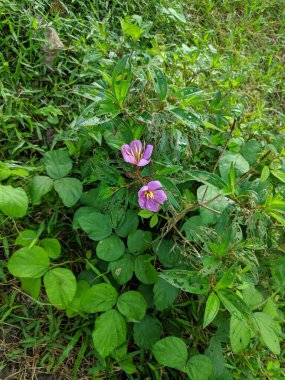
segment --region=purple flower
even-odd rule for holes
[[[122,145],[121,149],[124,160],[127,162],[137,166],[143,166],[147,165],[150,161],[150,158],[153,150],[153,146],[152,145],[148,145],[145,147],[143,146],[141,141],[139,140],[134,140],[128,145],[126,144]]]
[[[139,204],[142,209],[147,209],[157,213],[158,210],[160,205],[161,205],[168,199],[167,196],[163,190],[161,190],[162,184],[158,181],[151,181],[145,186],[144,186],[139,190],[138,195],[138,200]]]

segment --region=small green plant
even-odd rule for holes
[[[237,4],[200,3],[196,5],[160,2],[147,4],[144,14],[141,5],[113,2],[104,24],[97,17],[103,13],[104,6],[77,2],[67,7],[56,1],[48,11],[45,2],[39,2],[33,10],[52,18],[66,42],[52,68],[43,63],[44,57],[33,49],[33,39],[43,38],[36,17],[31,18],[25,42],[17,33],[12,23],[20,9],[4,2],[10,19],[0,14],[4,36],[1,74],[5,79],[0,84],[4,101],[1,138],[7,144],[1,152],[0,175],[0,217],[3,252],[0,269],[0,277],[6,285],[13,281],[15,291],[5,295],[0,322],[22,326],[24,349],[28,352],[42,345],[47,349],[38,353],[40,364],[48,373],[57,372],[75,351],[70,377],[77,380],[80,366],[84,367],[84,376],[105,378],[152,379],[188,378],[192,380],[253,379],[279,380],[284,377],[282,358],[284,347],[282,328],[284,307],[285,262],[284,257],[285,194],[285,167],[284,130],[280,108],[270,94],[280,97],[279,85],[281,78],[274,56],[276,48],[259,39],[266,20],[273,20],[269,5],[255,2],[241,10]],[[249,46],[256,52],[255,35],[262,48],[270,50],[271,58],[264,73],[257,56],[244,48],[244,36],[249,36]],[[18,40],[19,58],[17,64],[9,58],[11,39]],[[237,27],[229,30],[216,12],[231,16],[234,9],[238,20],[228,19]],[[251,82],[251,75],[267,89],[263,92]],[[23,292],[30,303],[27,307],[16,296]],[[28,314],[33,307],[40,311],[41,319]],[[34,82],[46,80],[48,85],[34,89]],[[9,95],[22,85],[23,91],[13,98]],[[276,35],[280,20],[275,13],[276,26],[272,26]],[[196,29],[187,22],[191,11]],[[32,70],[27,56],[40,67]],[[200,26],[202,16],[211,28]],[[13,358],[21,355],[16,351],[9,354]],[[29,321],[29,328],[23,327],[25,318]],[[123,13],[115,17],[118,6]],[[32,93],[36,106],[28,97]],[[233,54],[233,46],[241,56]]]

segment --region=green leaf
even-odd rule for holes
[[[124,315],[126,318],[128,322],[136,322],[141,321],[144,317],[146,312],[147,306],[146,302],[143,296],[139,292],[135,291],[129,291],[120,295],[117,302],[117,306],[120,313]]]
[[[93,313],[107,311],[113,308],[116,303],[117,298],[118,294],[115,288],[109,284],[103,283],[92,286],[90,289],[89,289],[81,296],[80,303],[81,307],[80,309],[84,312],[89,313]]]
[[[0,185],[0,210],[6,215],[10,217],[21,218],[26,214],[28,207],[28,198],[26,193],[21,187],[15,188],[8,186]]]
[[[156,68],[153,68],[154,75],[152,75],[152,79],[154,87],[155,90],[158,95],[160,100],[164,100],[166,98],[168,89],[167,80],[165,76],[162,71],[158,68],[154,67]]]
[[[282,182],[285,183],[285,172],[280,170],[271,170],[271,174],[272,174]]]
[[[113,278],[121,285],[126,284],[132,278],[135,268],[135,257],[132,255],[128,254],[124,254],[119,260],[111,262],[110,264],[110,268],[112,273]]]
[[[250,342],[251,332],[245,321],[245,320],[239,318],[233,315],[232,314],[230,321],[230,341],[232,349],[232,351],[236,354],[241,352],[245,350]]]
[[[92,335],[94,346],[100,355],[104,358],[111,354],[114,350],[114,349],[122,344],[126,341],[126,323],[122,315],[118,311],[114,310],[109,310],[103,314],[98,317],[95,321],[95,327]]]
[[[248,319],[248,318],[251,314],[250,310],[242,299],[232,291],[222,289],[217,292],[219,298],[222,303],[225,307],[231,314],[236,316],[241,319]]]
[[[154,345],[152,349],[153,354],[158,363],[169,367],[184,371],[187,362],[188,356],[187,347],[183,340],[177,337],[171,336],[157,341]]]
[[[186,180],[193,179],[206,185],[217,188],[218,189],[222,189],[226,187],[227,185],[226,181],[216,174],[205,171],[192,169],[192,170],[186,172]]]
[[[157,214],[156,214],[151,217],[149,225],[150,225],[150,228],[154,228],[157,224],[159,219],[158,218]]]
[[[50,177],[46,176],[35,176],[34,178],[33,176],[31,183],[29,187],[29,194],[30,192],[31,200],[33,205],[37,205],[41,203],[41,198],[46,194],[52,190],[53,186],[53,181]]]
[[[44,284],[47,295],[50,302],[55,307],[60,310],[66,309],[73,299],[76,293],[77,288],[77,284],[76,279],[73,273],[69,269],[63,268],[55,268],[46,273],[44,277]]]
[[[220,192],[214,188],[210,186],[203,185],[198,188],[197,193],[197,199],[200,204],[206,203],[206,208],[202,206],[200,208],[200,215],[204,224],[213,224],[217,222],[220,217],[220,215],[229,203],[226,197],[220,196]],[[209,208],[215,211],[208,210]],[[209,200],[213,199],[213,201]]]
[[[15,241],[16,246],[17,245],[24,246],[29,246],[32,242],[36,241],[34,242],[36,243],[38,239],[37,232],[33,230],[25,230],[21,231]]]
[[[123,104],[123,101],[126,97],[127,96],[131,81],[132,77],[131,64],[129,56],[125,56],[119,61],[118,62],[115,67],[112,76],[112,86],[113,92],[120,106],[121,108]]]
[[[54,183],[54,187],[59,196],[63,202],[64,205],[68,207],[72,207],[73,206],[77,203],[81,196],[83,189],[82,183],[77,179],[75,178],[63,178],[56,180]]]
[[[126,20],[120,19],[123,32],[128,36],[132,38],[134,42],[137,42],[141,36],[144,32],[145,31],[135,24],[129,21],[124,21]]]
[[[8,262],[8,269],[11,274],[17,277],[32,278],[38,278],[44,275],[48,269],[50,263],[48,253],[42,248],[34,245],[31,249],[26,247],[20,249],[14,253]]]
[[[196,274],[198,273],[192,271],[186,270],[174,269],[172,270],[166,270],[160,273],[160,277],[168,282],[172,285],[184,291],[196,294],[203,294],[207,293],[210,289],[210,285],[208,277],[202,278]]]
[[[41,287],[41,278],[21,278],[21,286],[24,291],[35,299],[38,299],[40,293]]]
[[[40,244],[48,254],[50,258],[55,259],[56,259],[60,256],[61,252],[61,246],[57,238],[46,238],[42,240],[41,239]]]
[[[261,336],[265,344],[273,354],[279,355],[280,353],[280,345],[278,337],[276,333],[275,323],[273,319],[267,314],[262,312],[258,312],[254,313],[254,319],[256,323]]]
[[[46,153],[45,152],[44,159],[44,163],[47,173],[51,178],[55,179],[59,179],[64,177],[68,175],[70,172],[72,168],[72,163],[71,159],[70,159],[67,151],[61,150],[54,150]]]
[[[162,332],[162,328],[161,324],[158,319],[148,315],[146,315],[143,320],[139,323],[135,323],[133,329],[134,340],[135,344],[144,349],[150,349],[154,343],[158,341],[160,339]]]
[[[68,305],[66,310],[66,314],[68,318],[71,318],[80,313],[82,313],[80,300],[81,302],[81,297],[83,297],[85,293],[89,288],[90,290],[90,286],[88,282],[84,280],[78,280],[76,293],[73,299],[69,305]]]
[[[95,241],[99,241],[104,239],[111,235],[112,231],[112,225],[111,221],[109,217],[103,214],[99,213],[95,211],[90,211],[89,207],[85,208],[83,212],[79,215],[77,220],[81,228],[86,232],[90,239]],[[80,209],[76,211],[80,211]]]
[[[148,255],[141,255],[135,258],[135,274],[138,280],[142,282],[144,284],[152,284],[156,282],[158,277],[157,272],[153,265],[149,262],[152,258],[152,256]]]
[[[182,256],[180,252],[180,249],[177,244],[173,240],[165,239],[161,241],[156,241],[152,246],[152,248],[156,254],[158,258],[159,262],[167,268],[170,268],[174,266],[179,263],[179,262],[182,258]]]
[[[156,308],[160,311],[166,309],[172,305],[178,296],[180,290],[170,284],[166,281],[161,278],[159,278],[157,282],[155,284],[153,289],[154,295],[154,304]]]
[[[242,155],[250,165],[256,164],[258,155],[261,152],[262,148],[260,142],[256,140],[252,139],[252,140],[247,141],[245,145],[242,148],[240,153],[242,154]]]
[[[223,273],[222,277],[217,283],[214,288],[216,290],[224,289],[232,286],[235,275],[235,272],[236,264],[233,264],[232,266]]]
[[[187,126],[196,128],[197,126],[202,124],[202,122],[197,115],[196,115],[192,112],[183,110],[178,108],[175,108],[170,110],[170,112],[180,121],[187,125]]]
[[[125,238],[137,229],[139,223],[139,219],[136,213],[132,210],[127,210],[127,211],[124,218],[116,229],[116,234],[121,237]]]
[[[106,239],[99,242],[96,248],[96,253],[98,257],[102,260],[107,261],[114,261],[118,259],[123,255],[125,251],[125,247],[124,243],[119,237],[115,235],[112,235],[107,238]]]
[[[230,170],[231,164],[235,165],[234,166],[235,172],[236,177],[239,177],[249,171],[249,164],[243,156],[239,153],[230,151],[226,151],[219,161],[219,168],[222,178],[225,179],[228,177]]]
[[[216,294],[213,291],[208,298],[206,304],[205,312],[204,317],[203,328],[204,328],[210,324],[215,318],[219,310],[220,306],[220,301]]]
[[[129,251],[134,254],[137,255],[145,251],[150,246],[152,239],[152,235],[150,231],[148,231],[136,230],[129,235],[128,238],[127,242]]]
[[[210,377],[213,371],[213,365],[211,359],[204,355],[196,355],[191,357],[187,363],[186,368],[186,372],[190,379],[193,380],[208,380]]]

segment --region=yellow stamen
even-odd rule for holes
[[[154,199],[154,193],[151,191],[149,190],[145,192],[145,195],[147,199],[152,198],[150,199]]]

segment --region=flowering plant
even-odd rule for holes
[[[138,193],[138,201],[141,208],[149,210],[153,212],[157,212],[160,206],[168,199],[166,194],[161,188],[163,187],[159,181],[151,181],[140,189]],[[148,144],[144,150],[144,146],[140,140],[133,140],[129,145],[125,144],[121,147],[122,154],[125,161],[137,166],[146,166],[150,162],[150,158],[153,150],[153,145]]]

